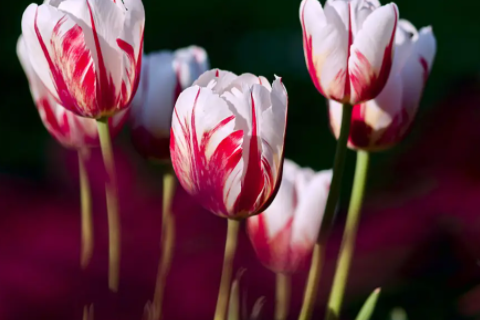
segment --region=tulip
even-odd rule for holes
[[[55,100],[65,108],[80,116],[98,119],[108,117],[128,108],[138,86],[143,48],[143,36],[145,15],[141,0],[58,0],[48,1],[41,5],[29,4],[22,17],[22,30],[32,67]]]
[[[281,179],[287,107],[287,93],[280,78],[276,79],[271,86],[267,79],[249,74],[238,76],[229,72],[212,70],[205,73],[189,88],[182,92],[175,106],[172,122],[170,146],[171,158],[175,172],[183,188],[208,210],[217,215],[233,219],[241,219],[263,212],[272,201]]]
[[[204,72],[208,69],[208,58],[204,49],[195,46],[172,51],[162,51],[143,56],[142,74],[137,92],[131,106],[132,134],[132,141],[138,152],[146,158],[158,160],[170,159],[169,154],[169,139],[172,114],[175,103],[180,93],[189,86]]]
[[[283,170],[282,182],[277,195],[271,205],[262,213],[247,220],[247,228],[248,234],[257,255],[261,262],[268,268],[277,273],[293,273],[303,266],[308,259],[317,240],[332,176],[331,170],[316,173],[307,168],[301,168],[291,161],[285,160]]]
[[[391,73],[385,87],[377,98],[354,106],[352,116],[348,146],[354,150],[375,151],[386,149],[400,142],[409,132],[418,109],[422,94],[432,67],[436,51],[436,41],[431,27],[422,28],[419,32],[409,21],[401,20],[397,29],[395,41],[396,53]],[[338,137],[340,130],[340,120],[342,116],[342,105],[330,99],[329,104],[330,123],[334,134]]]
[[[48,132],[61,144],[65,147],[73,149],[80,150],[91,147],[99,147],[99,140],[96,121],[92,119],[81,117],[69,111],[59,104],[44,85],[33,68],[32,68],[23,36],[20,37],[17,44],[17,54],[29,82],[30,90],[41,119]],[[117,115],[109,119],[109,125],[113,137],[117,135],[121,130],[128,117],[128,109],[121,112]]]
[[[398,10],[396,5],[392,3],[383,6],[376,0],[328,0],[323,8],[317,0],[303,0],[300,9],[300,18],[303,30],[304,51],[308,70],[315,86],[319,92],[327,98],[346,104],[354,105],[375,98],[381,91],[385,85],[392,66],[394,37],[398,18]]]
[[[230,291],[230,283],[239,227],[239,220],[262,212],[269,206],[279,187],[282,173],[288,99],[286,90],[279,77],[270,85],[267,79],[249,74],[238,76],[232,73],[216,69],[205,72],[192,86],[181,93],[174,108],[170,139],[170,151],[173,168],[182,187],[208,210],[219,216],[229,218],[220,288],[214,320],[225,320]]]
[[[112,149],[108,118],[128,108],[138,87],[142,62],[145,16],[142,0],[47,0],[43,5],[32,4],[27,7],[22,18],[22,31],[32,67],[54,99],[65,108],[80,116],[96,119],[107,177],[105,185],[109,230],[109,286],[112,291],[118,291],[120,263],[120,221],[118,211],[118,199],[114,158]]]

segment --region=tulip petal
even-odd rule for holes
[[[227,183],[227,179],[231,176],[237,166],[243,166],[241,154],[241,146],[243,138],[243,131],[234,130],[235,116],[229,109],[225,101],[209,89],[193,86],[182,92],[176,104],[172,122],[170,149],[173,166],[182,186],[206,208],[216,214],[223,216],[228,216],[232,208],[227,208],[226,203],[232,203],[231,199],[237,199],[239,190],[231,190],[232,186],[240,185],[239,176],[234,183]]]
[[[133,129],[140,125],[146,129],[155,138],[168,137],[172,117],[173,107],[179,94],[177,76],[173,67],[174,56],[172,52],[157,52],[144,57],[141,78],[141,84],[132,103]],[[154,88],[148,88],[154,85]]]
[[[308,253],[312,250],[315,243],[316,243],[327,199],[332,177],[332,170],[328,170],[317,173],[312,177],[308,186],[303,193],[299,194],[299,201],[295,213],[295,218],[292,227],[292,236],[291,243],[295,245],[296,248],[304,248]],[[299,250],[291,250],[295,252]]]
[[[305,56],[308,70],[317,90],[329,98],[340,100],[344,98],[346,84],[348,51],[349,43],[349,35],[344,22],[348,11],[348,4],[342,1],[327,3],[324,11],[317,0],[303,0],[300,9],[300,15],[303,31],[303,39]]]
[[[430,27],[422,28],[416,37],[414,44],[413,42],[411,53],[404,66],[401,73],[403,80],[404,87],[403,102],[404,107],[412,119],[414,117],[418,108],[422,94],[432,66],[436,50],[436,41],[434,36]]]
[[[367,17],[357,35],[351,48],[351,55],[348,62],[350,75],[351,95],[350,103],[355,104],[370,100],[376,97],[382,90],[388,78],[392,64],[393,58],[393,48],[398,17],[398,10],[395,4],[392,3],[379,8]]]
[[[76,113],[90,115],[96,107],[95,95],[96,87],[95,80],[96,74],[91,51],[86,44],[83,31],[69,16],[53,7],[45,5],[37,6],[32,4],[27,8],[22,19],[22,31],[27,43],[33,67],[40,78],[54,97],[66,108]]]

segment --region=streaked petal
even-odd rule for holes
[[[307,253],[312,250],[317,238],[323,216],[324,211],[332,177],[332,170],[318,172],[311,180],[306,189],[301,195],[295,212],[295,216],[292,227],[292,246],[303,248]],[[294,252],[297,250],[291,250]]]
[[[229,198],[237,198],[239,190],[233,190],[232,186],[240,185],[240,177],[236,177],[235,183],[228,184],[227,180],[237,166],[242,166],[241,157],[241,148],[243,132],[234,130],[235,117],[229,109],[225,101],[209,89],[193,86],[182,93],[177,101],[172,121],[170,147],[172,162],[176,173],[182,186],[206,208],[216,214],[223,216],[229,216],[231,209],[226,206]]]
[[[318,1],[314,0],[304,0],[301,5],[300,12],[300,18],[302,23],[303,33],[304,50],[307,67],[313,82],[319,92],[330,98],[342,100],[344,96],[345,87],[349,36],[344,22],[345,18],[345,13],[348,13],[348,4],[341,1],[336,2],[334,7],[328,2],[324,11]]]
[[[351,90],[351,98],[350,103],[355,104],[370,100],[376,97],[384,87],[390,72],[393,60],[393,48],[398,16],[398,10],[395,4],[388,4],[376,10],[366,18],[361,30],[357,34],[351,49],[351,55],[349,59],[349,66]]]

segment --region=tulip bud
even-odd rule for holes
[[[62,107],[53,97],[32,68],[25,43],[24,39],[21,35],[17,44],[17,54],[28,79],[32,96],[43,123],[51,135],[60,143],[67,148],[80,149],[87,147],[95,147],[99,146],[99,138],[97,128],[96,120],[79,116]],[[112,137],[116,136],[121,130],[128,117],[128,110],[124,110],[108,120]]]
[[[52,95],[54,100],[68,110],[80,116],[97,119],[111,116],[127,108],[137,89],[141,64],[145,15],[142,0],[87,0],[83,1],[69,0],[46,1],[43,5],[31,4],[25,11],[22,18],[22,30],[31,64],[42,83]]]
[[[235,219],[245,218],[263,211],[272,201],[281,179],[288,98],[286,90],[279,77],[271,84],[263,77],[257,77],[251,74],[238,75],[216,69],[205,73],[190,87],[179,96],[173,114],[170,141],[170,150],[172,163],[177,176],[183,188],[207,209],[219,216]]]
[[[398,18],[398,10],[396,5],[392,3],[381,7],[377,0],[328,0],[323,8],[317,0],[303,0],[300,9],[300,18],[303,30],[304,51],[308,70],[315,86],[319,92],[327,98],[343,103],[354,105],[374,98],[379,94],[385,85],[392,66],[394,37]]]
[[[144,55],[143,59],[142,74],[138,90],[132,102],[131,118],[132,122],[132,140],[135,147],[140,154],[147,158],[159,160],[169,159],[169,138],[173,108],[180,93],[194,82],[204,72],[208,69],[208,59],[204,48],[192,46],[187,48],[176,50],[175,52],[165,51]]]
[[[386,86],[377,98],[354,106],[352,116],[349,140],[349,147],[353,149],[375,151],[386,149],[400,142],[410,130],[418,108],[425,85],[432,67],[436,51],[436,42],[431,27],[422,28],[419,33],[412,24],[405,20],[401,20],[397,29],[395,44],[396,52],[393,67]],[[330,125],[337,138],[340,133],[340,126],[342,115],[342,105],[332,99],[329,103]]]
[[[268,268],[277,273],[292,273],[303,267],[310,256],[318,236],[332,177],[332,169],[315,173],[311,169],[301,168],[293,162],[286,159],[284,163],[282,182],[276,198],[264,212],[247,220],[247,229],[249,237],[260,261]]]

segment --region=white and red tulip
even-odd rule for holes
[[[275,272],[282,273],[292,273],[303,267],[309,258],[317,239],[327,199],[332,176],[332,170],[323,171],[316,173],[310,169],[300,167],[291,161],[285,159],[281,186],[277,195],[271,205],[262,213],[247,220],[247,231],[258,258],[265,266]]]
[[[349,143],[349,148],[371,151],[386,149],[400,142],[410,130],[412,124],[418,109],[422,94],[432,67],[436,51],[436,41],[431,27],[426,27],[418,31],[409,21],[401,20],[396,35],[396,53],[393,67],[386,86],[377,98],[354,106],[352,116]],[[339,137],[343,107],[335,101],[329,101],[330,124],[335,135]]]
[[[373,99],[379,94],[385,85],[391,69],[394,53],[393,46],[398,17],[398,7],[392,3],[381,7],[378,0],[328,0],[323,9],[318,0],[303,0],[300,9],[300,18],[303,30],[304,51],[308,70],[317,90],[327,98],[352,105]]]
[[[97,119],[114,115],[128,107],[137,89],[141,67],[145,18],[144,8],[141,0],[58,0],[48,1],[41,5],[30,4],[22,16],[22,30],[31,64],[38,76],[57,103],[80,116]]]
[[[94,147],[99,146],[99,141],[96,120],[78,116],[64,108],[58,103],[43,84],[36,73],[32,68],[23,37],[21,36],[18,41],[17,46],[17,54],[28,79],[32,96],[43,123],[51,135],[65,147],[71,148],[79,150],[86,147]],[[113,117],[109,118],[109,125],[112,138],[118,134],[122,128],[128,117],[128,109],[121,112]]]
[[[235,219],[240,219],[257,214],[265,210],[274,198],[281,179],[288,98],[286,90],[279,77],[271,84],[263,77],[257,77],[251,74],[238,75],[216,69],[205,73],[190,87],[179,96],[173,112],[170,146],[172,164],[180,183],[187,192],[195,198],[207,209],[219,216]]]
[[[139,87],[131,106],[132,140],[135,147],[140,154],[147,158],[159,160],[169,159],[169,139],[173,109],[176,101],[181,92],[188,87],[203,73],[209,69],[208,57],[204,49],[194,46],[173,51],[162,51],[144,55],[142,65],[142,72]]]

